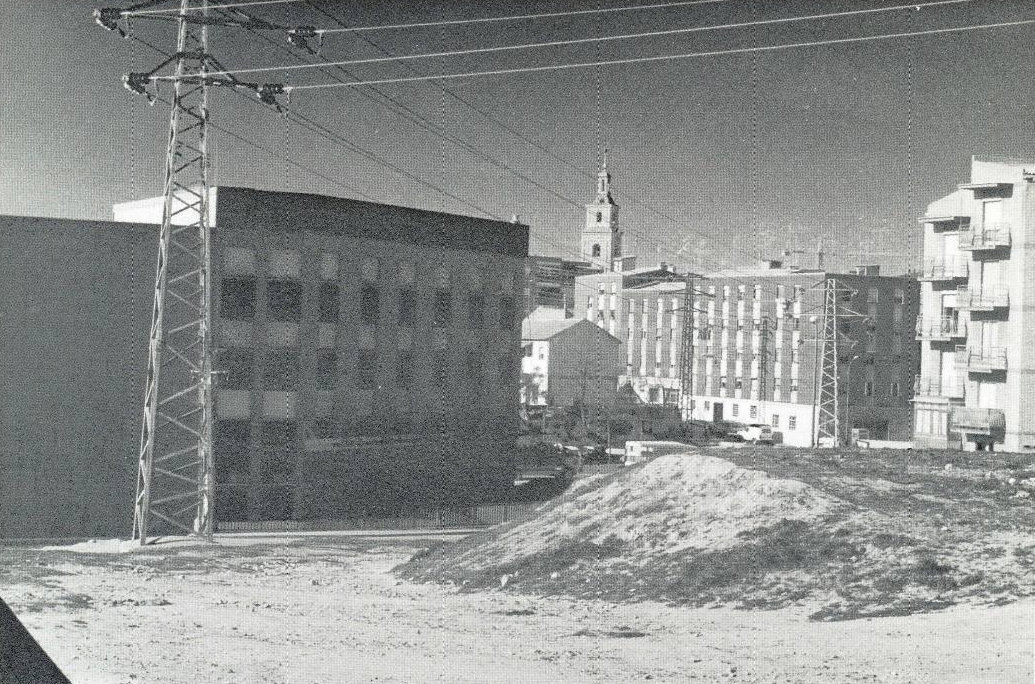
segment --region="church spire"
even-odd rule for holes
[[[597,175],[596,202],[600,204],[615,204],[610,192],[611,177],[607,167],[607,163],[608,151],[605,147],[601,168]]]

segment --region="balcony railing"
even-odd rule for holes
[[[974,289],[962,287],[957,289],[957,307],[962,310],[992,311],[997,308],[1008,308],[1010,300],[1008,290],[1004,288],[996,288]]]
[[[969,372],[978,373],[989,373],[1007,370],[1007,353],[1005,348],[997,347],[986,349],[972,349],[961,345],[956,348],[957,361],[957,367],[965,367]]]
[[[926,260],[919,278],[921,281],[945,281],[968,278],[969,273],[969,262],[962,260]]]
[[[917,323],[916,339],[932,341],[948,341],[966,337],[966,324],[955,318],[949,317],[926,319],[920,316]]]
[[[958,407],[951,412],[951,423],[954,431],[959,432],[990,435],[996,432],[1001,432],[1005,430],[1005,416],[1002,410],[986,408]]]
[[[931,377],[917,376],[915,380],[914,389],[914,397],[938,397],[954,399],[965,399],[965,384],[961,379],[953,381],[951,384],[943,383],[941,378],[937,377]]]
[[[1011,234],[1010,225],[1006,223],[990,223],[983,226],[961,231],[959,235],[959,249],[971,251],[992,250],[1002,247],[1007,247],[1011,245]]]

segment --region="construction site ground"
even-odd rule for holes
[[[615,551],[602,558],[587,534],[560,564],[539,566],[542,539],[520,534],[521,521],[465,536],[430,533],[219,535],[214,544],[174,539],[142,549],[126,542],[100,541],[64,546],[7,546],[0,550],[0,593],[74,682],[686,682],[1031,682],[1035,620],[1030,558],[1035,552],[1028,460],[993,455],[925,452],[833,452],[745,447],[710,451],[691,463],[709,488],[727,480],[782,501],[777,507],[744,500],[723,504],[727,520],[711,520],[695,543],[671,532],[695,519],[675,516],[656,501],[633,518],[661,514],[668,522],[669,548],[649,543],[602,545]],[[730,562],[746,544],[757,551],[771,529],[787,545],[796,520],[821,533],[829,524],[850,524],[858,556],[817,559],[826,564],[869,563],[854,581],[873,583],[831,594],[812,555],[782,554],[779,567],[735,569],[722,581],[702,565],[690,565],[710,582],[677,585],[705,593],[707,601],[672,593],[672,584],[651,580],[652,560],[676,547],[710,561]],[[584,480],[534,515],[551,540],[565,539],[550,514],[601,497],[630,478],[672,475],[672,460]],[[627,557],[638,561],[646,582],[601,583],[592,569]],[[652,539],[642,526],[624,520],[615,538]],[[744,536],[731,521],[765,522],[767,515],[780,521]],[[471,558],[473,550],[492,547],[497,557]],[[433,577],[451,557],[453,576]],[[668,578],[672,566],[661,562],[657,576]],[[874,548],[865,534],[882,535]]]

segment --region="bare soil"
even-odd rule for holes
[[[113,542],[44,549],[11,547],[0,550],[0,593],[75,683],[187,682],[310,683],[341,682],[559,683],[664,682],[803,682],[992,683],[1032,681],[1033,600],[998,606],[954,606],[935,613],[834,622],[812,622],[800,608],[760,611],[665,606],[652,600],[627,604],[559,596],[538,597],[497,589],[464,593],[451,586],[413,583],[396,578],[391,569],[433,542],[428,537],[382,538],[298,534],[276,538],[227,534],[212,545],[179,541],[141,550]]]
[[[453,584],[468,592],[494,588],[537,595],[559,595],[624,602],[650,600],[672,605],[729,606],[746,609],[802,608],[818,622],[938,611],[957,604],[1000,605],[1035,595],[1035,508],[1025,482],[1031,467],[1022,459],[978,459],[974,455],[894,451],[840,452],[746,447],[664,456],[610,475],[586,480],[525,518],[475,534],[458,543],[433,548],[400,568],[400,574],[409,579]]]

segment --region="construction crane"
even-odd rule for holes
[[[209,52],[208,31],[210,26],[239,26],[248,21],[239,14],[212,16],[209,1],[180,0],[177,14],[147,14],[176,21],[177,51],[151,71],[130,73],[125,77],[124,86],[154,102],[158,96],[148,88],[158,79],[158,71],[171,66],[172,96],[166,153],[162,209],[139,452],[132,538],[146,545],[155,527],[212,538],[215,480],[213,453],[213,409],[211,241],[208,132],[210,87],[215,86],[251,92],[261,102],[280,109],[275,97],[285,89],[279,84],[246,83],[229,76],[208,74],[225,70]],[[165,3],[152,0],[121,9],[105,8],[94,11],[99,25],[124,37],[132,36],[128,22],[133,14]],[[280,28],[260,22],[248,25]]]

